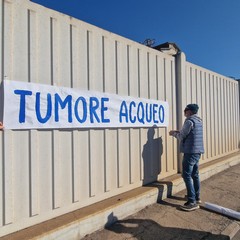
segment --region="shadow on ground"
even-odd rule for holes
[[[149,219],[129,219],[123,220],[118,221],[113,225],[109,227],[106,227],[107,230],[118,234],[125,234],[123,239],[127,239],[156,240],[171,240],[199,240],[197,239],[206,240],[224,240],[231,239],[227,236],[221,235],[215,235],[209,232],[199,231],[186,229],[166,227],[160,225],[154,221]]]

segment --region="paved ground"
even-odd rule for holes
[[[83,240],[116,240],[120,239],[143,240],[191,240],[221,240],[225,239],[240,240],[240,232],[236,233],[240,228],[240,221],[231,218],[218,213],[207,210],[204,206],[204,202],[209,202],[240,212],[240,164],[239,164],[224,171],[202,182],[202,191],[201,198],[203,202],[199,210],[191,212],[182,211],[179,207],[181,205],[185,202],[185,190],[175,195],[160,202],[147,207],[139,212],[123,220],[119,220],[113,225],[107,228],[86,236]]]

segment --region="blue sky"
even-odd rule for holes
[[[164,0],[144,0],[60,0],[32,0],[32,1],[61,12],[109,31],[138,42],[143,42],[146,38],[155,39],[155,45],[167,42],[175,42],[186,55],[187,61],[198,65],[227,76],[231,76],[238,79],[240,78],[240,0]]]

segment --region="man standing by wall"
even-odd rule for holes
[[[204,154],[203,137],[203,128],[202,121],[197,115],[198,110],[199,108],[197,104],[188,104],[185,109],[184,112],[186,118],[182,128],[180,131],[172,130],[168,134],[180,140],[180,152],[184,153],[182,164],[182,176],[184,180],[187,190],[187,195],[188,201],[180,208],[186,211],[192,211],[198,209],[201,202],[200,197],[200,190],[199,167],[199,160],[203,152]]]

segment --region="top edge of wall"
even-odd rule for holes
[[[77,27],[81,25],[85,25],[88,30],[91,31],[101,31],[103,36],[106,37],[111,36],[115,38],[115,41],[128,41],[127,45],[136,45],[138,49],[143,49],[156,55],[160,55],[165,57],[166,58],[172,58],[174,57],[170,55],[157,50],[147,46],[141,43],[118,34],[89,23],[77,18],[50,8],[44,6],[40,4],[33,2],[29,0],[4,0],[9,2],[18,4],[22,7],[24,6],[30,10],[43,13],[44,15],[48,15],[50,18],[62,20],[63,19],[73,26]]]

